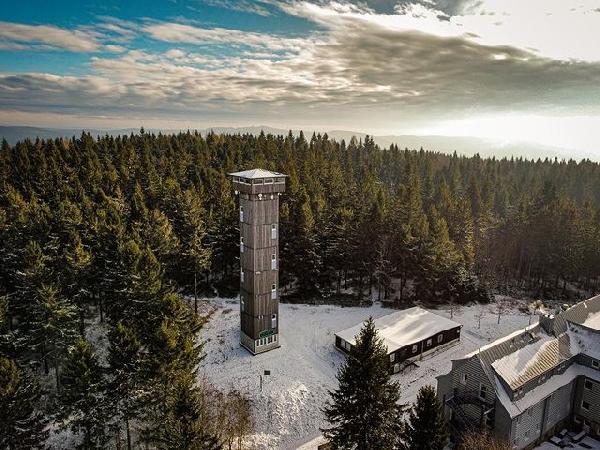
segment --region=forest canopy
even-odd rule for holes
[[[84,133],[78,138],[1,143],[0,156],[0,375],[9,387],[0,399],[6,411],[18,403],[19,411],[2,421],[2,434],[13,440],[0,443],[17,449],[20,441],[35,449],[46,440],[46,422],[62,423],[80,436],[82,447],[103,446],[109,439],[140,440],[167,449],[174,442],[189,442],[189,448],[216,448],[241,437],[239,431],[210,427],[210,416],[227,414],[210,406],[207,398],[222,398],[223,393],[208,394],[196,384],[196,370],[203,353],[197,337],[203,323],[186,294],[236,296],[239,283],[239,214],[227,173],[257,167],[289,174],[280,207],[281,245],[280,287],[283,301],[361,303],[377,298],[397,307],[416,302],[431,304],[490,301],[490,292],[520,290],[539,298],[558,299],[598,290],[600,271],[600,165],[587,161],[488,159],[376,146],[371,138],[337,142],[324,135],[233,135],[186,133],[171,135],[141,133],[95,139]],[[102,348],[90,340],[90,320],[101,324],[107,344]],[[239,413],[246,399],[228,395],[232,402],[214,401]],[[35,407],[44,399],[44,415]],[[246,416],[242,433],[251,426]]]

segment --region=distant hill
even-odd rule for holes
[[[530,142],[503,142],[495,140],[463,136],[409,135],[372,136],[379,147],[388,147],[392,144],[397,144],[400,148],[423,149],[445,153],[454,153],[470,156],[477,154],[483,157],[522,157],[530,159],[546,158],[571,159],[579,160],[586,158],[596,161],[600,161],[600,153],[596,154],[573,149],[548,146]],[[43,128],[24,126],[0,126],[0,138],[5,138],[10,145],[26,138],[34,139],[38,137],[45,139],[51,138],[79,136],[83,132],[81,128],[60,129],[56,128]],[[206,134],[210,129],[217,133],[242,134],[258,134],[262,131],[268,134],[283,135],[288,134],[289,130],[264,126],[252,126],[250,127],[214,127],[198,129],[199,133]],[[117,135],[137,133],[140,128],[106,129],[88,129],[84,130],[95,136],[108,135]],[[342,130],[327,131],[328,136],[333,139],[349,141],[353,136],[361,140],[368,134]],[[148,133],[161,131],[165,133],[177,132],[182,131],[177,129],[147,129]],[[305,129],[305,135],[308,140],[314,131]],[[295,135],[299,134],[299,130],[291,130]]]

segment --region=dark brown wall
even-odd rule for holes
[[[240,233],[244,243],[244,251],[240,253],[240,261],[241,269],[244,273],[244,280],[240,285],[240,295],[244,300],[244,309],[241,313],[241,323],[242,331],[249,337],[255,340],[259,338],[262,331],[273,330],[277,334],[280,320],[278,312],[278,290],[276,290],[276,298],[272,299],[271,290],[273,284],[278,285],[279,251],[279,195],[260,196],[242,192],[240,196],[240,205],[243,209],[243,220],[240,224]],[[277,314],[277,327],[272,327],[272,314]],[[275,239],[272,237],[271,230],[274,223],[276,227]],[[275,255],[276,266],[272,269],[272,255]]]

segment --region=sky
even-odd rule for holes
[[[126,128],[137,127],[178,129],[229,126],[267,125],[281,128],[360,131],[379,135],[422,134],[483,137],[509,141],[528,141],[583,150],[600,155],[600,0],[214,0],[72,0],[27,0],[0,9],[0,124],[64,127]]]

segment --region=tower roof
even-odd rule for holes
[[[257,168],[238,172],[230,173],[227,175],[238,177],[249,179],[271,178],[276,177],[283,177],[288,176],[281,173],[269,171],[260,168]]]

